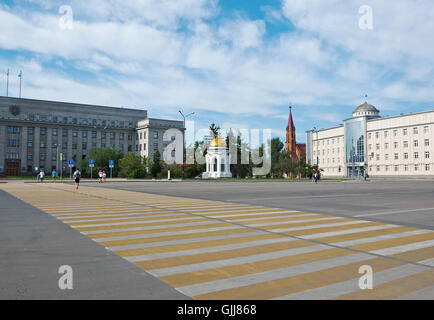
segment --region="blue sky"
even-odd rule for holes
[[[334,126],[350,116],[353,109],[365,101],[364,95],[368,93],[368,101],[376,106],[383,116],[422,111],[434,108],[434,2],[430,0],[262,0],[85,0],[1,0],[0,6],[0,70],[5,76],[7,68],[11,69],[10,96],[18,96],[18,71],[23,70],[23,97],[30,98],[148,109],[150,117],[180,119],[178,112],[180,108],[186,113],[194,112],[195,128],[206,127],[213,122],[225,128],[272,129],[272,134],[283,139],[288,117],[288,105],[292,104],[298,141],[304,143],[306,130]],[[358,26],[363,14],[358,11],[363,4],[372,7],[373,28],[365,30]],[[72,9],[72,29],[62,28],[60,8],[65,4]],[[6,79],[4,75],[0,88],[5,93]]]

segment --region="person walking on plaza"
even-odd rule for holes
[[[314,175],[314,181],[317,185],[317,183],[319,176],[318,172],[315,172]]]
[[[98,178],[99,176],[98,182],[101,183],[102,183],[103,178],[103,174],[101,170],[98,172]]]
[[[41,170],[38,175],[38,177],[41,183],[43,183],[44,177],[45,174],[43,170]]]
[[[104,170],[102,174],[103,182],[106,182],[106,174]]]
[[[53,168],[52,175],[53,181],[56,182],[57,173],[55,168],[54,170]]]
[[[80,181],[81,173],[78,168],[77,168],[75,172],[74,173],[73,177],[75,180],[76,190],[77,188],[78,190]]]

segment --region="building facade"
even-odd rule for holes
[[[366,172],[370,177],[427,176],[434,176],[434,163],[433,159],[434,153],[433,141],[434,137],[434,111],[429,111],[382,118],[378,109],[366,102],[354,110],[353,117],[345,120],[339,126],[326,129],[306,131],[307,147],[307,162],[313,165],[318,164],[323,171],[323,176],[336,177],[362,177]]]
[[[68,161],[73,159],[75,166],[89,154],[90,149],[107,147],[117,148],[125,154],[131,152],[141,156],[140,145],[157,145],[161,153],[164,146],[159,137],[155,138],[149,132],[158,131],[160,136],[165,128],[175,127],[183,130],[181,121],[149,119],[146,110],[141,110],[49,101],[0,97],[0,175],[9,176],[28,175],[40,170],[48,172],[55,168],[64,172],[68,167]],[[141,130],[139,124],[144,121],[155,122],[154,126]],[[139,132],[146,132],[146,139],[139,139]]]

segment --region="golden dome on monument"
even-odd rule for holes
[[[224,139],[223,139],[219,136],[218,136],[211,142],[210,147],[227,147],[227,145]]]

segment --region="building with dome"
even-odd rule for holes
[[[230,157],[228,148],[225,140],[218,135],[210,144],[207,151],[206,158],[206,169],[207,171],[202,174],[202,179],[215,178],[231,178],[232,176],[230,169]]]
[[[324,129],[314,129],[306,132],[306,162],[312,165],[317,165],[323,170],[322,174],[326,177],[362,177],[366,172],[371,177],[394,177],[403,176],[434,177],[434,163],[433,159],[434,153],[433,141],[434,137],[434,111],[428,111],[389,117],[380,117],[380,111],[374,106],[366,102],[354,109],[351,118],[343,120],[342,124],[338,126]]]

